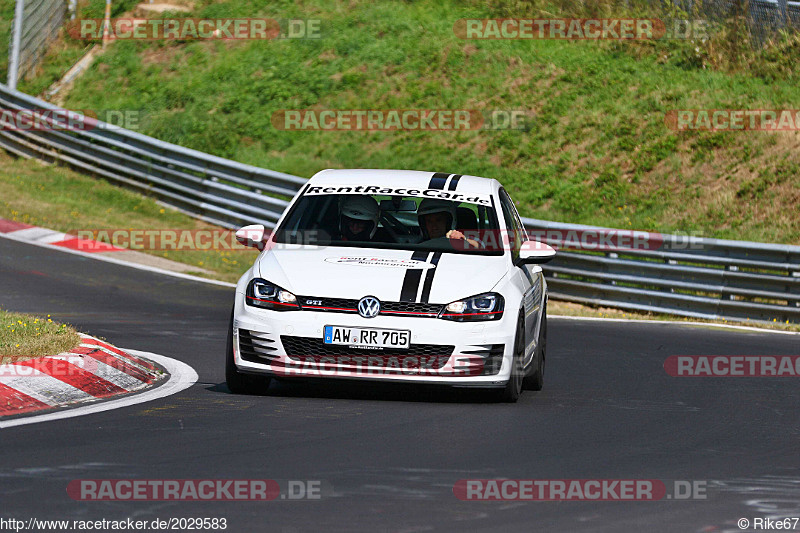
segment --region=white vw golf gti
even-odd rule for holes
[[[513,202],[499,181],[472,176],[414,171],[380,170],[324,170],[314,175],[292,200],[271,234],[261,225],[248,226],[236,232],[239,242],[263,250],[254,264],[239,280],[231,319],[226,360],[226,384],[235,394],[265,390],[271,378],[313,377],[359,379],[497,389],[499,399],[515,402],[523,389],[542,389],[546,356],[547,286],[540,265],[554,257],[555,251],[545,244],[529,240]]]

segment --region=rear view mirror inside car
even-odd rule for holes
[[[405,211],[414,212],[417,208],[417,204],[413,200],[397,198],[398,199],[393,199],[381,200],[379,206],[381,211]]]

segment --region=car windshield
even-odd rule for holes
[[[326,246],[345,246],[361,248],[381,248],[480,254],[485,255],[501,255],[504,251],[498,228],[498,220],[494,206],[435,198],[358,194],[306,194],[296,202],[275,234],[274,242]]]

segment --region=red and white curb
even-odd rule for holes
[[[7,419],[0,418],[0,429],[71,418],[108,411],[167,397],[187,389],[197,382],[198,376],[192,367],[180,361],[158,354],[130,349],[124,349],[126,353],[155,362],[165,368],[168,374],[166,380],[159,383],[157,387],[147,388],[140,392],[125,395],[95,403],[82,404],[66,409],[61,409],[41,414],[35,414]]]
[[[94,240],[81,239],[75,236],[49,229],[30,225],[15,221],[4,219],[0,219],[0,232],[16,239],[34,243],[51,245],[90,253],[123,251],[124,249]]]
[[[0,365],[0,417],[22,414],[96,400],[137,391],[154,384],[166,376],[164,371],[148,361],[93,337],[81,334],[81,344],[68,352]]]

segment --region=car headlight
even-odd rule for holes
[[[296,296],[292,293],[268,281],[258,278],[254,278],[247,286],[245,303],[251,306],[279,311],[286,311],[299,309]]]
[[[502,316],[504,305],[504,299],[500,294],[494,293],[485,293],[450,303],[445,308],[440,314],[438,318],[463,322],[466,321],[476,321],[499,320]]]

